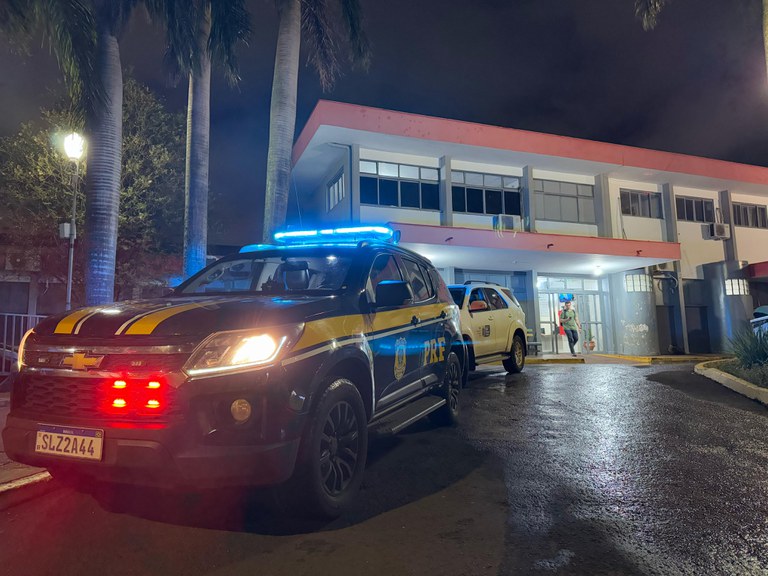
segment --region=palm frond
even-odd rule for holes
[[[647,31],[653,29],[657,24],[658,16],[666,4],[666,0],[635,0],[635,14],[637,18],[641,20],[643,29]]]
[[[239,68],[235,49],[240,42],[246,46],[251,33],[250,18],[244,0],[210,0],[211,20],[211,28],[208,45],[208,49],[214,61],[222,65],[228,81],[233,85],[239,82]]]
[[[317,71],[322,89],[326,92],[332,88],[340,72],[340,67],[337,56],[336,43],[333,28],[328,17],[328,9],[326,0],[302,0],[302,28],[309,46],[309,63],[313,65]]]
[[[342,0],[342,12],[346,22],[349,43],[351,48],[350,59],[352,63],[359,66],[365,70],[369,68],[371,56],[371,51],[369,42],[363,26],[362,8],[360,4],[359,0]]]
[[[165,62],[175,82],[183,75],[199,71],[200,65],[199,55],[197,49],[197,35],[205,12],[204,8],[205,0],[144,0],[151,18],[157,18],[165,27],[166,41]]]

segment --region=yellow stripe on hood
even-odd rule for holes
[[[57,325],[54,331],[55,334],[72,334],[73,331],[78,322],[86,316],[98,310],[98,308],[92,307],[79,310],[63,318]]]
[[[171,317],[193,309],[204,307],[207,303],[192,303],[187,305],[172,306],[143,316],[125,330],[124,334],[129,335],[150,335],[157,327],[161,323],[165,320]]]

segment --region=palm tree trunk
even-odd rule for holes
[[[210,54],[208,48],[211,24],[210,17],[210,6],[208,6],[205,19],[199,31],[197,40],[200,57],[200,69],[190,74],[189,81],[187,128],[185,188],[184,266],[184,275],[188,278],[206,265],[207,245],[207,222],[209,179],[210,94],[211,68]]]
[[[97,46],[97,74],[101,79],[105,93],[105,102],[96,102],[88,121],[88,140],[86,190],[87,194],[86,215],[86,304],[94,305],[112,302],[114,298],[114,288],[120,185],[122,145],[122,97],[123,83],[118,40],[107,23],[101,22],[98,29]]]
[[[768,73],[768,0],[762,0],[762,13],[763,35],[764,49],[766,70]]]
[[[292,147],[295,127],[297,88],[301,34],[301,0],[278,0],[279,25],[271,101],[269,148],[268,152],[263,237],[266,242],[271,241],[273,232],[284,223],[286,217],[290,180]]]

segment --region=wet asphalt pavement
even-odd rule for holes
[[[522,378],[502,375],[474,380],[465,399],[471,401],[470,418],[463,431],[473,445],[489,450],[503,461],[509,509],[502,574],[768,574],[768,417],[767,409],[692,373],[691,366],[549,366],[532,369]]]
[[[508,376],[494,368],[473,375],[462,399],[463,421],[459,429],[438,429],[421,422],[396,438],[373,443],[361,497],[353,510],[332,524],[312,524],[274,516],[259,497],[223,492],[195,496],[133,491],[105,492],[94,497],[62,488],[0,512],[0,564],[3,574],[43,575],[150,574],[373,575],[562,574],[597,575],[666,574],[768,574],[768,410],[692,373],[692,366],[530,365],[522,375]]]

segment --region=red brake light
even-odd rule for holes
[[[117,398],[113,400],[112,405],[113,407],[118,408],[124,408],[127,406],[127,402],[125,399],[121,398]]]
[[[108,387],[105,391],[104,411],[111,414],[128,415],[134,415],[138,416],[150,414],[154,415],[166,411],[169,404],[163,390],[165,386],[162,379],[128,378],[110,380],[104,383]]]

